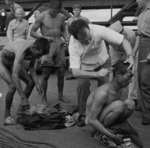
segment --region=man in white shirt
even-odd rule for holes
[[[134,60],[132,56],[132,49],[130,44],[125,38],[124,40],[124,36],[110,29],[103,26],[96,25],[90,24],[88,25],[86,21],[80,19],[72,22],[69,28],[69,33],[72,35],[70,39],[69,45],[70,63],[70,67],[72,70],[73,75],[78,78],[77,95],[78,99],[79,111],[80,114],[78,123],[76,125],[81,126],[85,125],[85,112],[86,102],[88,97],[90,93],[90,85],[89,78],[97,78],[98,82],[98,86],[99,86],[107,82],[108,82],[109,78],[110,69],[110,64],[109,55],[108,55],[106,46],[104,41],[106,40],[110,43],[120,45],[121,43],[126,53],[128,58],[125,62],[129,62],[130,64],[129,69],[133,66],[134,62]]]

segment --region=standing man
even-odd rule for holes
[[[78,78],[77,94],[79,109],[80,116],[79,121],[76,125],[81,126],[85,125],[85,112],[86,102],[88,97],[90,93],[90,84],[89,79],[92,78],[97,78],[98,82],[98,86],[99,86],[107,82],[108,83],[110,70],[109,71],[110,65],[110,61],[109,56],[106,49],[105,40],[111,43],[119,45],[122,45],[126,53],[128,58],[128,59],[125,61],[130,63],[130,64],[129,68],[133,66],[134,62],[134,60],[132,56],[132,49],[130,44],[125,38],[124,40],[124,36],[114,31],[102,26],[90,24],[88,25],[86,21],[80,19],[72,22],[71,26],[69,27],[69,31],[72,36],[71,36],[69,45],[70,63],[70,67],[72,70],[73,75]]]
[[[115,23],[111,24],[109,28],[115,31],[116,31],[121,34],[125,36],[123,37],[130,42],[128,43],[130,43],[132,48],[134,48],[135,44],[136,38],[135,32],[129,28],[125,27],[123,27],[120,21],[116,21]],[[132,79],[132,81],[129,85],[129,87],[128,98],[133,99],[137,102],[137,99],[141,96],[139,95],[138,94],[138,88],[139,90],[137,79],[138,81],[137,65],[137,57],[137,56],[133,58],[135,58],[135,62],[133,70],[134,75]],[[109,47],[109,51],[110,55],[111,63],[112,66],[116,64],[121,58],[126,59],[126,55],[127,56],[122,46],[116,46],[110,45]],[[133,56],[132,54],[131,56]]]
[[[16,19],[14,19],[9,23],[7,31],[7,37],[9,41],[12,41],[22,39],[27,39],[28,32],[29,26],[29,24],[27,20],[23,19],[24,15],[24,10],[20,8],[18,8],[17,10],[16,8],[15,15]]]
[[[70,35],[69,30],[68,32],[69,27],[74,20],[82,19],[85,20],[89,25],[91,23],[88,18],[81,16],[81,10],[82,12],[81,8],[82,9],[80,5],[78,4],[75,5],[71,8],[73,8],[73,12],[74,16],[70,17],[68,20],[66,26],[68,39],[69,37],[70,39]]]
[[[43,37],[51,41],[52,39],[56,40],[51,43],[51,48],[48,55],[42,57],[42,65],[41,63],[42,69],[42,74],[41,85],[44,91],[44,95],[42,99],[42,103],[47,104],[48,106],[46,94],[47,93],[48,81],[49,78],[53,68],[56,68],[57,72],[58,81],[57,86],[58,84],[58,96],[59,100],[69,103],[69,100],[63,96],[64,81],[65,69],[66,64],[65,55],[65,50],[66,48],[63,43],[62,38],[62,36],[66,43],[67,39],[67,38],[65,26],[65,19],[64,15],[60,13],[60,12],[62,8],[62,4],[61,0],[51,0],[50,2],[50,6],[49,10],[42,12],[36,20],[31,30],[31,36],[37,39]],[[36,32],[39,28],[41,29],[41,34],[43,35],[40,35]]]
[[[82,19],[85,20],[89,25],[91,23],[88,18],[81,16],[81,9],[82,9],[80,5],[78,4],[75,5],[71,8],[73,8],[73,12],[74,16],[69,18],[66,25],[66,27],[68,42],[70,39],[70,35],[69,30],[68,32],[69,27],[74,20]],[[70,80],[75,78],[72,73],[70,69],[69,72],[69,73],[66,79],[66,80]]]
[[[14,94],[15,94],[16,89],[17,90],[21,98],[21,102],[19,108],[18,113],[21,113],[26,110],[29,109],[29,103],[28,99],[35,85],[39,94],[42,95],[43,93],[42,89],[39,84],[38,80],[34,67],[35,62],[36,58],[48,53],[49,51],[49,42],[45,39],[42,38],[37,40],[34,43],[26,40],[23,40],[8,42],[0,52],[0,74],[3,80],[7,83],[8,87],[8,91],[6,95],[5,109],[5,113],[4,117],[5,119],[4,124],[9,125],[16,124],[15,120],[11,117],[11,113],[10,112]],[[29,56],[30,56],[32,57],[29,64],[29,69],[30,75],[23,67],[23,63],[24,59]],[[27,84],[24,92],[21,84],[20,79]]]
[[[136,42],[135,46],[133,50],[133,56],[137,56],[136,55],[137,50],[139,50],[138,63],[138,81],[140,89],[141,97],[140,103],[142,111],[143,117],[142,125],[149,125],[150,123],[150,81],[149,77],[150,71],[150,66],[148,61],[150,61],[150,16],[150,0],[137,0],[139,7],[142,7],[143,9],[142,13],[139,15],[138,22],[138,29]],[[142,62],[140,61],[146,60],[147,58],[147,62]]]
[[[21,8],[19,9],[23,9],[23,7],[22,6],[18,4],[13,2],[12,4],[11,0],[5,0],[6,6],[7,4],[10,10],[9,14],[8,12],[7,14],[6,27],[7,28],[9,24],[10,21],[15,18],[15,13],[16,9]],[[24,15],[25,17],[25,14]]]

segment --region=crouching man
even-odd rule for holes
[[[35,62],[36,58],[37,58],[48,53],[49,51],[50,46],[48,40],[43,38],[37,39],[34,43],[26,40],[16,41],[10,42],[4,46],[4,47],[0,52],[0,74],[3,80],[7,83],[8,87],[8,90],[6,95],[5,108],[5,112],[4,117],[5,119],[4,124],[9,125],[16,124],[14,119],[11,117],[11,113],[10,112],[14,94],[15,94],[16,89],[17,90],[21,98],[21,102],[20,104],[19,111],[24,111],[28,109],[29,109],[29,103],[28,99],[35,85],[39,94],[41,95],[43,91],[42,90],[39,84],[39,83],[34,67]],[[29,73],[23,68],[23,64],[24,60],[27,57],[31,57],[30,59],[28,70],[29,68]],[[21,84],[20,79],[27,84],[26,85],[24,92]]]
[[[121,95],[120,90],[128,85],[131,81],[133,75],[132,73],[132,69],[128,69],[129,65],[130,64],[119,61],[119,62],[115,64],[113,68],[114,68],[113,73],[114,76],[113,80],[99,87],[93,92],[92,92],[88,98],[86,106],[86,121],[85,121],[88,128],[92,133],[93,134],[97,132],[97,131],[105,135],[115,142],[118,146],[119,145],[123,142],[122,136],[120,135],[115,135],[106,129],[115,124],[121,123],[127,120],[131,115],[134,110],[135,106],[134,101],[130,99],[127,99],[123,101],[120,100]]]

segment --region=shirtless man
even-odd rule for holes
[[[64,15],[60,13],[60,12],[62,8],[62,4],[61,0],[51,0],[50,3],[50,8],[46,11],[42,12],[38,17],[33,25],[32,29],[31,30],[31,36],[37,39],[41,37],[43,37],[49,40],[55,39],[54,40],[51,44],[51,49],[48,55],[42,57],[42,61],[41,65],[42,69],[41,88],[42,87],[44,91],[44,95],[42,98],[42,103],[48,105],[47,100],[46,94],[48,85],[47,83],[53,68],[56,68],[57,72],[58,82],[58,96],[59,100],[63,101],[68,103],[70,101],[63,96],[64,78],[66,62],[65,57],[65,50],[66,48],[63,43],[62,38],[63,37],[65,43],[67,40],[67,38],[65,26],[65,19]],[[36,32],[39,28],[41,29],[41,34],[43,35],[40,35]]]
[[[97,131],[105,135],[111,139],[117,144],[119,145],[123,142],[122,140],[122,136],[120,135],[115,135],[109,132],[106,128],[108,128],[113,124],[120,123],[126,121],[131,115],[134,109],[135,105],[134,101],[130,99],[126,99],[125,101],[121,101],[120,98],[121,95],[120,90],[125,87],[131,82],[133,74],[132,75],[132,70],[127,70],[127,69],[129,65],[128,63],[124,63],[120,61],[114,65],[114,70],[113,72],[114,76],[113,80],[99,87],[93,92],[92,92],[88,98],[86,106],[86,124],[89,129],[93,134],[97,132]]]
[[[7,83],[8,87],[8,91],[6,95],[5,112],[4,116],[5,120],[4,124],[8,125],[15,124],[16,124],[15,120],[11,117],[11,115],[10,111],[14,95],[17,88],[17,90],[21,98],[21,102],[19,107],[19,111],[24,111],[28,109],[29,109],[29,103],[28,99],[35,85],[39,94],[42,95],[43,93],[42,89],[38,81],[36,73],[34,69],[34,65],[36,58],[37,58],[48,53],[49,51],[49,43],[47,39],[42,38],[37,40],[33,43],[26,40],[24,40],[8,42],[0,52],[0,74],[4,81]],[[31,60],[29,64],[29,68],[30,75],[23,67],[23,62],[25,58],[30,57],[31,57]],[[20,79],[27,84],[24,92],[21,84]]]

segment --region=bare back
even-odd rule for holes
[[[21,55],[25,55],[25,52],[33,43],[29,41],[25,40],[20,40],[22,41],[18,41],[8,42],[1,51],[0,54],[0,59],[1,59],[3,63],[7,63],[7,65],[12,65],[12,63],[16,57]]]
[[[41,32],[43,36],[54,37],[61,37],[62,32],[62,28],[64,24],[64,18],[63,14],[59,13],[56,17],[52,17],[49,13],[49,11],[44,11],[46,12],[43,12],[39,18],[41,22],[40,26]]]

